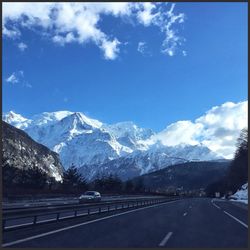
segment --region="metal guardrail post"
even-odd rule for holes
[[[123,202],[122,204],[122,210],[124,207]]]
[[[90,215],[90,209],[88,207],[88,215]]]
[[[108,204],[108,213],[110,210],[110,206]]]
[[[57,215],[56,220],[58,221],[60,217],[60,213],[55,214]]]
[[[101,207],[99,207],[99,214],[101,214]]]
[[[37,222],[37,216],[35,215],[34,217],[33,224],[36,224]]]
[[[2,223],[2,228],[4,231],[6,224],[6,220],[3,220]]]
[[[77,210],[75,210],[74,213],[74,217],[77,217]]]

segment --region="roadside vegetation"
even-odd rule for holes
[[[83,175],[78,172],[77,168],[73,165],[64,172],[61,182],[56,181],[54,177],[50,177],[44,172],[37,168],[33,168],[25,170],[8,166],[6,162],[2,172],[3,176],[3,194],[4,198],[21,195],[53,195],[78,195],[88,190],[96,190],[104,194],[133,194],[152,193],[150,190],[146,190],[142,181],[123,181],[116,175],[98,176],[95,180],[88,182]]]
[[[232,194],[236,192],[242,185],[248,182],[248,131],[247,129],[243,129],[237,141],[236,147],[237,146],[235,153],[234,158],[230,165],[227,173],[225,177],[218,181],[213,183],[206,188],[207,195],[211,197],[213,197],[215,193],[215,192],[219,192],[221,197],[222,196],[227,196]]]

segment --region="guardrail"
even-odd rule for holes
[[[156,204],[163,203],[174,200],[178,199],[180,198],[165,198],[137,200],[132,200],[101,204],[95,205],[91,204],[83,206],[74,206],[70,208],[60,209],[57,208],[55,211],[51,212],[40,213],[36,213],[32,215],[24,215],[20,214],[19,216],[15,216],[11,215],[8,219],[3,217],[2,222],[2,227],[3,231],[14,229],[21,228],[34,225],[60,221],[80,217],[89,216],[95,214],[107,213],[125,209],[136,208]]]
[[[78,196],[78,198],[74,198],[74,200],[69,200],[69,203],[62,203],[56,204],[58,203],[53,203],[53,201],[51,201],[46,204],[29,204],[28,206],[6,207],[3,204],[2,206],[2,210],[3,212],[7,212],[14,211],[14,212],[21,211],[29,209],[33,209],[38,210],[39,208],[44,209],[48,208],[49,207],[66,207],[75,206],[79,204],[78,202],[79,198]],[[167,198],[163,196],[147,197],[134,197],[131,199],[131,196],[124,199],[123,197],[119,199],[118,198],[111,200],[105,200],[105,197],[102,197],[102,203],[125,201],[132,200],[143,199],[165,198]],[[100,202],[97,203],[100,204]]]
[[[41,212],[63,210],[61,211],[73,209],[77,207],[81,208],[84,207],[95,206],[100,206],[110,204],[129,202],[137,201],[142,200],[162,199],[170,199],[173,197],[160,197],[154,198],[150,198],[128,199],[126,200],[123,199],[119,200],[108,201],[102,202],[93,203],[93,202],[80,203],[68,204],[59,204],[53,205],[53,204],[45,206],[39,207],[32,207],[12,208],[3,208],[2,211],[2,215],[5,216],[11,216],[13,213],[14,215],[21,214],[30,214],[37,213]]]

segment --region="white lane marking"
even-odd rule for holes
[[[243,222],[235,217],[229,213],[225,211],[223,211],[223,212],[238,222],[245,227],[248,228],[248,225]]]
[[[169,240],[173,233],[171,232],[169,232],[159,244],[158,246],[162,247],[166,245],[167,241]]]
[[[221,209],[219,206],[212,202],[212,203],[216,208]]]
[[[185,216],[187,215],[187,212],[186,212],[182,215]]]
[[[6,247],[14,245],[20,243],[43,237],[49,235],[64,231],[74,228],[89,224],[100,221],[115,217],[119,217],[118,216],[131,213],[146,209],[156,207],[173,203],[180,201],[181,200],[175,200],[177,201],[172,201],[164,203],[154,205],[140,208],[136,208],[138,209],[128,211],[113,215],[108,216],[90,221],[85,222],[67,227],[51,231],[33,236],[26,238],[3,244],[2,243],[2,247]]]

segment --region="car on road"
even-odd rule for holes
[[[79,203],[92,202],[97,202],[101,201],[101,194],[99,192],[95,191],[86,191],[84,194],[79,197]]]

